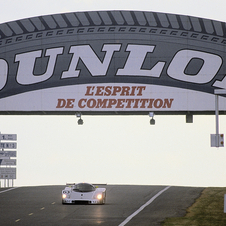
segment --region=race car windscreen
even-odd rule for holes
[[[95,187],[93,185],[85,183],[79,183],[81,184],[76,184],[73,190],[77,192],[90,192],[95,190]]]

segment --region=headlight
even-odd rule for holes
[[[63,194],[62,197],[64,199],[68,196],[65,194]]]
[[[98,200],[102,199],[102,194],[98,194],[97,197],[97,199],[100,199]]]

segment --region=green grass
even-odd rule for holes
[[[179,226],[183,225],[188,226],[226,226],[226,213],[224,213],[224,194],[226,194],[226,188],[210,188],[212,187],[204,189],[201,195],[192,206],[188,208],[187,213],[184,217],[169,218],[164,221],[162,225],[165,226]]]

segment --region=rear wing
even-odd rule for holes
[[[71,186],[75,185],[75,183],[66,183],[66,186]]]
[[[74,184],[76,183],[66,183],[66,186],[64,190],[69,190],[76,185]]]

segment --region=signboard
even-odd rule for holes
[[[226,194],[224,194],[224,213],[226,213]]]
[[[0,140],[17,140],[17,134],[0,134]]]
[[[16,179],[16,168],[6,168],[0,167],[0,179]]]
[[[13,142],[5,142],[3,143],[4,142],[0,143],[0,149],[16,149],[17,147],[17,143]]]
[[[225,67],[226,59],[225,47],[226,43],[226,36],[225,23],[211,20],[188,16],[162,13],[134,11],[102,11],[98,12],[78,12],[35,17],[6,23],[0,25],[0,113],[19,112],[23,114],[73,114],[78,111],[88,114],[97,113],[122,113],[133,114],[137,112],[146,113],[152,111],[162,113],[182,113],[186,112],[207,113],[214,113],[214,89],[226,89]],[[226,96],[222,94],[220,100],[220,110],[226,111]]]
[[[211,134],[211,140],[210,138],[211,143],[211,147],[224,147],[224,134]]]
[[[8,157],[2,156],[4,157],[0,156],[0,160],[3,159],[10,159],[10,157]]]
[[[15,151],[0,151],[0,159],[3,159],[3,157],[17,157],[17,152]]]
[[[0,165],[11,165],[15,166],[16,164],[16,159],[0,159]]]

